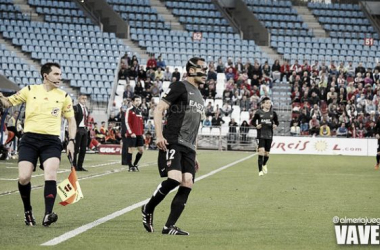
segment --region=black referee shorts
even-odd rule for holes
[[[31,162],[34,167],[34,171],[36,170],[37,160],[40,159],[41,166],[47,159],[55,157],[61,160],[62,143],[58,136],[52,135],[48,135],[32,133],[25,133],[22,137],[19,146],[19,157],[18,162],[25,161]]]
[[[159,172],[161,177],[167,177],[167,173],[171,170],[178,170],[184,173],[191,173],[194,180],[195,174],[195,164],[196,152],[190,148],[177,144],[168,144],[167,147],[167,151],[159,150],[158,160],[158,164]]]
[[[259,144],[258,148],[264,148],[266,152],[270,152],[271,147],[272,143],[272,139],[259,139]]]
[[[127,144],[129,148],[142,147],[144,144],[144,140],[142,135],[138,135],[134,138],[129,136],[127,138]]]

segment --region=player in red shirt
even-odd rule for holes
[[[138,163],[141,158],[143,153],[144,139],[143,137],[144,129],[142,114],[141,110],[138,108],[141,104],[141,97],[136,95],[132,99],[132,107],[126,110],[125,115],[126,134],[128,151],[127,158],[127,162],[129,166],[129,171],[139,171]],[[137,147],[139,152],[136,155],[135,161],[132,166],[132,162],[133,148]]]

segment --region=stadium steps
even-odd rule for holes
[[[268,56],[269,58],[273,59],[274,62],[276,59],[280,60],[280,64],[283,64],[282,56],[275,51],[275,50],[268,46],[259,46],[263,52],[265,52]]]
[[[44,20],[43,16],[38,15],[34,7],[33,7],[29,5],[27,0],[13,0],[14,5],[19,7],[22,13],[26,15],[30,15],[31,19],[31,21],[36,21],[43,22]]]
[[[158,0],[150,0],[151,7],[156,9],[158,14],[162,16],[164,18],[165,22],[170,24],[171,28],[171,30],[178,30],[185,31],[185,28],[180,24],[178,19],[176,17],[172,15],[172,12],[168,10],[165,6],[165,4]]]
[[[293,6],[297,11],[297,13],[301,16],[304,21],[313,32],[314,36],[317,37],[328,37],[327,33],[317,20],[312,13],[307,7],[301,6]]]
[[[0,44],[4,44],[5,47],[10,51],[14,52],[17,57],[24,59],[26,63],[33,66],[37,71],[39,71],[41,67],[41,64],[38,62],[31,59],[31,57],[21,51],[21,48],[14,46],[9,40],[5,39],[4,38],[2,34],[0,32]]]
[[[147,50],[142,50],[141,47],[138,46],[138,44],[133,43],[133,41],[129,39],[121,39],[125,45],[129,46],[130,50],[131,48],[131,54],[132,52],[136,52],[138,53],[140,57],[139,60],[143,59],[148,60],[148,55],[146,51]]]
[[[290,130],[291,110],[291,100],[290,95],[291,91],[291,87],[289,83],[279,82],[274,82],[274,84],[272,88],[272,97],[274,108],[277,114],[278,114],[279,124],[278,128],[274,131],[274,135],[280,135],[284,136],[289,135]]]

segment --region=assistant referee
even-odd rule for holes
[[[67,154],[73,156],[76,130],[76,123],[73,110],[71,97],[64,91],[58,88],[60,87],[62,74],[59,63],[46,63],[41,68],[41,75],[43,79],[43,84],[37,85],[28,85],[12,96],[6,98],[0,91],[0,100],[2,105],[6,107],[14,106],[24,103],[26,104],[24,134],[19,145],[19,160],[18,164],[19,174],[18,188],[24,205],[25,217],[25,224],[33,227],[36,223],[32,212],[31,199],[31,181],[32,172],[35,171],[38,158],[43,166],[45,181],[44,191],[45,207],[45,215],[43,216],[42,225],[47,226],[57,221],[58,217],[53,211],[54,204],[57,192],[56,184],[57,172],[60,163],[62,147],[59,137],[61,129],[61,117],[68,119],[69,135],[69,142],[67,148]]]

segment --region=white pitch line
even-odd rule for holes
[[[139,202],[120,210],[92,222],[70,231],[59,236],[40,245],[43,246],[52,246],[57,245],[72,238],[93,228],[99,225],[115,218],[133,210],[142,206],[148,202],[150,198]],[[232,166],[248,159],[256,155],[255,153],[244,158],[231,163],[215,170],[211,171],[211,172],[200,177],[195,179],[195,183],[196,182],[213,175]],[[172,190],[172,192],[174,191],[176,190]]]

